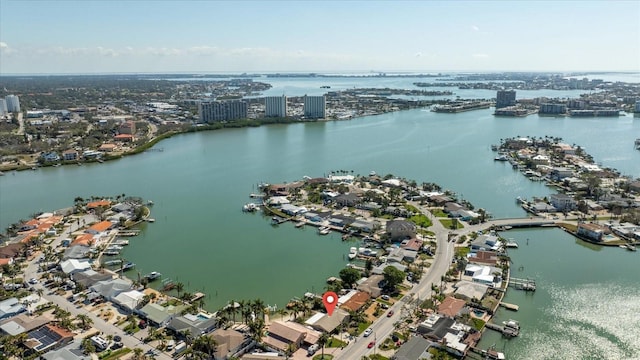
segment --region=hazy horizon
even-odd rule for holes
[[[322,73],[415,72],[419,73],[456,72],[636,72],[640,70],[640,1],[543,1],[504,2],[500,1],[298,1],[164,1],[146,0],[124,1],[22,1],[0,0],[0,75],[42,74],[231,73],[315,72]]]

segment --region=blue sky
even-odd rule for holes
[[[347,1],[151,1],[80,1],[0,0],[0,74],[27,73],[187,72],[362,71],[640,71],[640,1]]]

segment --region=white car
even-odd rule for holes
[[[371,328],[369,328],[365,330],[363,334],[364,337],[367,337],[371,335],[373,331]]]
[[[35,278],[31,278],[28,282],[33,285],[33,284],[37,284],[38,282],[39,281]]]

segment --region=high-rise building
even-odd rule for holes
[[[243,119],[247,118],[248,107],[246,101],[214,101],[212,102],[200,102],[198,105],[199,118],[201,122],[209,123],[213,122]]]
[[[308,96],[304,95],[304,116],[307,118],[324,118],[326,114],[326,100],[325,96]]]
[[[4,115],[5,114],[8,112],[6,100],[1,98],[0,99],[0,116]]]
[[[20,112],[20,105],[18,96],[14,95],[9,95],[5,97],[5,99],[8,113],[9,112]]]
[[[516,104],[516,91],[514,90],[500,90],[497,92],[496,103],[496,109],[499,109],[504,107],[513,106]]]
[[[282,95],[284,96],[279,96],[265,97],[265,117],[286,117],[287,113],[287,101],[286,96]]]

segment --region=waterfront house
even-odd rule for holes
[[[355,312],[359,310],[368,302],[371,297],[368,293],[360,291],[356,291],[349,299],[342,303],[341,308],[351,311]]]
[[[72,259],[85,259],[89,257],[90,253],[90,247],[86,245],[78,244],[80,245],[73,245],[67,248],[64,253],[63,258],[63,260]]]
[[[500,269],[493,267],[473,264],[469,264],[465,267],[464,276],[470,276],[472,281],[486,285],[496,287],[500,287],[502,283],[501,273]]]
[[[55,152],[49,152],[43,153],[40,155],[40,159],[45,162],[56,162],[60,160],[60,157],[57,152],[53,151]]]
[[[453,201],[453,198],[443,194],[436,194],[438,195],[433,195],[428,197],[430,201],[439,206],[443,206],[445,204]]]
[[[489,287],[486,285],[465,280],[461,280],[454,285],[455,291],[453,292],[457,295],[462,296],[468,299],[474,299],[474,298],[479,300],[483,298],[487,291]]]
[[[67,150],[62,153],[62,157],[64,161],[72,161],[77,160],[79,155],[77,151],[75,150]]]
[[[471,263],[477,264],[494,266],[498,263],[499,259],[497,252],[493,251],[488,251],[478,250],[480,251],[473,252],[468,255],[467,260]]]
[[[90,360],[93,358],[89,355],[85,354],[81,339],[77,339],[58,349],[49,351],[46,353],[40,356],[41,359],[46,360]]]
[[[180,316],[176,316],[170,320],[166,328],[172,331],[176,334],[184,334],[187,330],[194,337],[206,334],[217,328],[218,323],[216,318],[212,316],[206,316],[203,314],[193,315],[195,314],[187,314]]]
[[[363,278],[358,281],[357,289],[364,292],[368,293],[371,297],[376,298],[381,295],[382,291],[381,284],[384,280],[384,276],[380,275],[373,275],[368,278]]]
[[[455,298],[451,296],[447,296],[438,306],[438,313],[449,317],[454,318],[462,313],[467,303],[463,300]]]
[[[51,322],[51,320],[49,317],[42,315],[36,317],[32,317],[23,313],[18,315],[0,322],[0,332],[11,336],[15,336],[23,333],[31,331],[42,326]]]
[[[107,208],[111,206],[111,201],[107,200],[95,200],[97,201],[92,201],[87,203],[86,208],[88,210],[92,210],[100,207],[104,208]]]
[[[98,272],[92,269],[87,269],[83,271],[76,272],[71,275],[71,278],[76,284],[81,285],[86,288],[90,287],[98,282],[113,279],[113,274],[105,271]]]
[[[496,251],[500,247],[498,242],[499,238],[494,234],[484,234],[478,236],[475,240],[470,243],[471,250],[483,250],[487,251],[490,250]]]
[[[546,213],[555,212],[558,210],[552,205],[548,204],[544,202],[536,202],[529,206],[529,208],[536,214],[541,213]]]
[[[608,229],[601,225],[593,223],[579,223],[577,229],[577,235],[591,240],[599,242],[602,241],[604,234],[608,233]]]
[[[404,220],[391,220],[386,222],[386,231],[392,241],[395,241],[409,239],[415,237],[416,233],[416,225],[410,221]]]
[[[555,181],[559,181],[564,179],[568,177],[572,177],[573,175],[573,170],[565,167],[556,167],[551,170],[551,171],[549,175],[551,179]]]
[[[570,211],[576,208],[576,202],[571,196],[564,194],[559,193],[557,194],[552,194],[550,197],[550,201],[554,208],[560,211]]]
[[[449,317],[433,314],[430,317],[418,325],[417,331],[426,338],[436,342],[442,343],[445,350],[457,356],[464,356],[470,345],[467,339],[470,337],[477,342],[478,336],[472,336],[474,331],[468,326],[457,322],[453,319]],[[474,346],[476,342],[471,342]]]
[[[428,359],[432,357],[428,350],[433,344],[432,342],[420,336],[413,336],[405,342],[391,358],[393,360],[413,360]]]
[[[400,247],[408,251],[413,251],[417,252],[422,248],[423,242],[423,241],[418,239],[414,237],[411,237],[413,238],[407,240],[403,240],[401,244],[400,243]]]
[[[99,151],[104,152],[112,152],[116,150],[117,149],[117,145],[112,143],[104,143],[106,144],[102,144],[98,149]]]
[[[172,305],[164,306],[157,303],[148,303],[143,307],[139,310],[139,314],[149,322],[154,325],[158,327],[162,327],[167,325],[174,317],[180,315],[182,311],[189,307],[186,305]]]
[[[358,219],[349,225],[350,229],[351,228],[361,232],[368,233],[375,231],[378,226],[375,222]]]
[[[334,310],[331,316],[323,313],[317,313],[323,315],[321,316],[317,315],[314,319],[310,318],[306,323],[314,329],[320,331],[330,333],[334,331],[344,323],[349,320],[349,313],[342,309],[338,308]]]
[[[136,310],[140,301],[144,298],[144,294],[142,292],[135,290],[131,290],[129,291],[125,291],[120,293],[113,298],[113,303],[119,307],[127,313],[131,313]]]
[[[91,263],[86,259],[82,260],[76,259],[68,259],[61,262],[60,265],[61,270],[66,274],[72,274],[78,272],[84,271],[92,268]]]
[[[407,266],[403,265],[398,262],[386,262],[374,267],[371,271],[371,274],[377,275],[381,275],[384,274],[384,269],[389,266],[395,267],[397,269],[403,272],[405,272],[407,268]]]
[[[461,210],[465,209],[463,206],[455,202],[447,202],[444,206],[443,211],[448,214]]]
[[[77,245],[90,246],[95,242],[94,235],[89,233],[87,233],[80,235],[76,236],[76,237],[69,245],[73,246]]]
[[[133,285],[131,281],[119,278],[116,278],[97,282],[89,288],[92,292],[96,293],[101,296],[106,300],[111,301],[120,293],[131,289]]]
[[[306,333],[303,342],[303,347],[308,347],[308,346],[316,344],[322,334],[321,332],[310,327],[293,321],[288,321],[284,324],[293,329]],[[325,313],[321,315],[326,315]]]
[[[26,308],[21,304],[17,298],[9,298],[0,302],[0,320],[3,319],[10,318],[16,315],[26,311]]]
[[[84,231],[86,232],[86,233],[95,235],[108,230],[112,228],[115,225],[109,221],[103,221],[93,225]]]
[[[292,344],[296,348],[300,348],[307,333],[291,327],[286,323],[278,321],[273,321],[268,327],[267,332],[267,336],[263,337],[263,342],[268,346],[279,351],[286,351]]]
[[[72,341],[75,334],[62,328],[51,324],[47,324],[37,329],[31,331],[27,333],[27,336],[23,343],[26,347],[36,352],[41,352],[43,353],[64,345]]]

